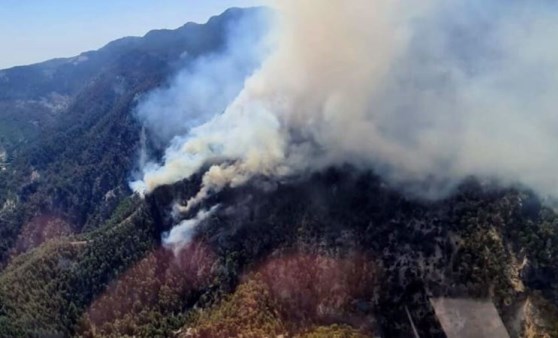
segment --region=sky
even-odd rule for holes
[[[264,0],[0,0],[0,70],[14,66],[30,64],[58,57],[68,57],[77,55],[85,51],[97,49],[111,41],[126,36],[141,36],[153,29],[176,28],[189,21],[204,22],[211,16],[218,14],[230,7],[246,7],[264,4]]]

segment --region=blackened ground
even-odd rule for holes
[[[350,167],[332,168],[306,177],[280,182],[271,182],[259,177],[250,185],[234,189],[227,189],[211,197],[199,207],[204,210],[219,204],[219,210],[197,228],[194,242],[207,244],[217,256],[221,265],[217,272],[219,282],[212,288],[214,295],[208,298],[213,299],[234,291],[243,276],[249,275],[271,259],[295,252],[305,255],[324,255],[338,258],[357,254],[375,266],[375,280],[361,297],[350,300],[351,308],[339,308],[337,317],[343,324],[351,324],[347,313],[364,312],[373,314],[376,323],[373,330],[390,337],[404,337],[412,334],[407,314],[408,309],[421,336],[444,336],[430,304],[430,297],[451,296],[492,299],[503,316],[533,290],[540,290],[556,305],[556,291],[550,284],[558,268],[556,263],[543,258],[557,250],[544,242],[558,243],[558,233],[555,229],[549,230],[547,224],[556,222],[556,216],[531,193],[482,185],[473,179],[464,182],[450,198],[434,202],[408,198],[383,183],[372,173],[358,171]],[[179,221],[169,217],[174,202],[183,203],[197,192],[200,176],[191,180],[156,190],[148,199],[163,232]],[[529,261],[528,268],[519,275],[510,274],[515,261],[526,257]],[[539,238],[540,231],[547,231],[548,239]],[[553,252],[541,253],[540,244]],[[186,218],[193,216],[198,210],[193,210]],[[526,285],[524,289],[517,287],[518,283]],[[329,321],[317,316],[316,321]]]

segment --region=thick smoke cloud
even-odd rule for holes
[[[193,127],[202,125],[216,115],[222,113],[243,88],[244,81],[260,66],[262,61],[270,52],[269,28],[273,17],[268,10],[261,9],[252,11],[230,21],[226,28],[227,32],[225,46],[207,55],[192,59],[186,52],[183,57],[186,65],[170,82],[167,86],[152,91],[141,100],[136,112],[137,116],[154,138],[156,143],[171,144],[168,153],[172,159],[172,147],[179,147]],[[142,156],[140,166],[145,174],[154,171],[160,167],[157,163],[149,162],[145,159],[145,142],[142,141]],[[147,189],[141,179],[130,184],[135,191],[142,191]]]
[[[445,1],[431,0],[418,3],[399,0],[281,0],[274,3],[280,19],[267,45],[276,46],[259,69],[231,93],[218,96],[218,108],[199,100],[198,115],[212,118],[183,132],[172,130],[174,137],[161,163],[145,166],[141,180],[132,184],[139,193],[150,193],[155,187],[187,178],[209,164],[199,194],[191,199],[182,211],[188,211],[209,194],[225,187],[244,184],[256,174],[279,178],[342,163],[373,169],[390,182],[428,197],[440,196],[465,177],[472,175],[506,184],[524,184],[543,194],[556,194],[558,188],[556,146],[558,142],[558,116],[555,106],[558,89],[558,49],[555,43],[558,32],[558,10],[552,2],[505,1],[501,0]],[[197,95],[179,81],[170,89],[178,99],[167,110],[166,96],[156,92],[147,105],[155,111],[159,105],[164,111],[160,119],[190,123],[179,107],[188,107]],[[214,74],[217,86],[230,75],[224,72]],[[167,123],[157,119],[153,126]]]
[[[230,103],[242,90],[245,79],[249,76],[260,66],[262,61],[270,51],[267,35],[272,17],[269,11],[261,9],[253,11],[230,21],[226,26],[227,33],[225,45],[212,52],[198,57],[190,56],[187,51],[183,53],[182,57],[185,67],[175,75],[167,85],[151,92],[141,99],[136,112],[137,116],[158,140],[167,143],[175,137],[186,135],[192,127],[198,126],[206,122],[218,113],[222,113]]]

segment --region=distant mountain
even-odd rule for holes
[[[2,137],[0,145],[9,146],[30,142],[41,132],[53,127],[58,123],[60,115],[71,121],[75,118],[76,102],[84,100],[83,96],[92,95],[92,92],[104,91],[106,95],[122,97],[131,92],[138,83],[154,81],[145,91],[163,81],[178,68],[183,66],[200,55],[214,52],[223,47],[226,27],[248,11],[233,8],[218,16],[212,18],[205,24],[188,23],[176,30],[152,30],[143,37],[128,37],[117,40],[96,51],[85,52],[73,58],[56,59],[37,64],[0,70],[0,129]]]
[[[139,96],[166,84],[176,71],[198,57],[224,49],[226,28],[244,15],[253,15],[263,9],[231,9],[203,24],[189,23],[177,29],[152,31],[143,37],[122,38],[103,48],[74,57],[0,71],[0,337],[413,337],[448,337],[436,306],[440,299],[465,299],[488,305],[499,318],[488,318],[511,336],[558,337],[558,216],[531,192],[483,185],[472,178],[462,184],[453,196],[439,201],[420,201],[393,189],[372,172],[341,166],[279,182],[260,177],[239,188],[227,188],[209,197],[200,207],[221,206],[193,232],[192,242],[176,255],[161,244],[161,236],[177,222],[172,216],[174,203],[187,201],[198,190],[202,174],[175,184],[160,187],[144,199],[133,195],[126,184],[136,163],[142,127],[133,115]],[[194,217],[197,209],[182,217]]]

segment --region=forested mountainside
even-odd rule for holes
[[[244,336],[357,337],[377,336],[402,337],[413,335],[406,310],[421,336],[445,336],[429,300],[435,297],[463,297],[493,301],[511,336],[556,336],[557,297],[555,279],[558,267],[554,260],[558,239],[556,215],[529,193],[483,186],[473,180],[464,184],[452,198],[428,203],[410,200],[384,185],[372,174],[358,172],[350,168],[338,168],[265,189],[248,187],[225,190],[207,203],[220,203],[221,208],[198,228],[192,242],[177,255],[160,246],[160,234],[172,225],[167,217],[175,199],[192,196],[199,178],[159,189],[146,200],[131,199],[121,205],[110,220],[97,230],[79,235],[54,239],[10,261],[0,277],[2,335],[107,336],[147,336],[214,337]]]
[[[122,198],[128,195],[127,180],[139,156],[138,149],[141,127],[133,113],[138,96],[158,86],[163,86],[176,70],[200,55],[216,52],[223,47],[225,27],[244,15],[240,10],[232,9],[202,25],[190,23],[176,30],[152,31],[142,38],[125,38],[111,43],[97,51],[84,53],[74,58],[49,61],[41,64],[9,69],[0,72],[0,148],[2,152],[0,178],[0,256],[5,263],[11,253],[26,248],[28,239],[59,232],[66,235],[96,228],[107,219]],[[26,234],[26,239],[17,239],[20,233]]]
[[[172,185],[160,187],[143,199],[132,194],[127,185],[138,157],[141,126],[133,114],[139,95],[164,85],[177,69],[199,56],[223,49],[225,26],[257,9],[231,9],[203,25],[188,24],[174,31],[154,31],[141,38],[126,38],[80,56],[0,71],[0,86],[0,336],[17,337],[411,337],[415,329],[421,338],[446,336],[431,301],[442,296],[493,302],[511,337],[558,337],[558,216],[529,190],[501,188],[471,179],[462,183],[454,194],[440,201],[425,201],[402,194],[371,172],[344,165],[280,182],[260,177],[241,187],[223,189],[198,207],[219,205],[219,209],[197,227],[191,242],[177,254],[161,245],[161,235],[173,226],[172,211],[175,202],[186,201],[197,192],[202,174]],[[185,219],[196,215],[194,209]]]

